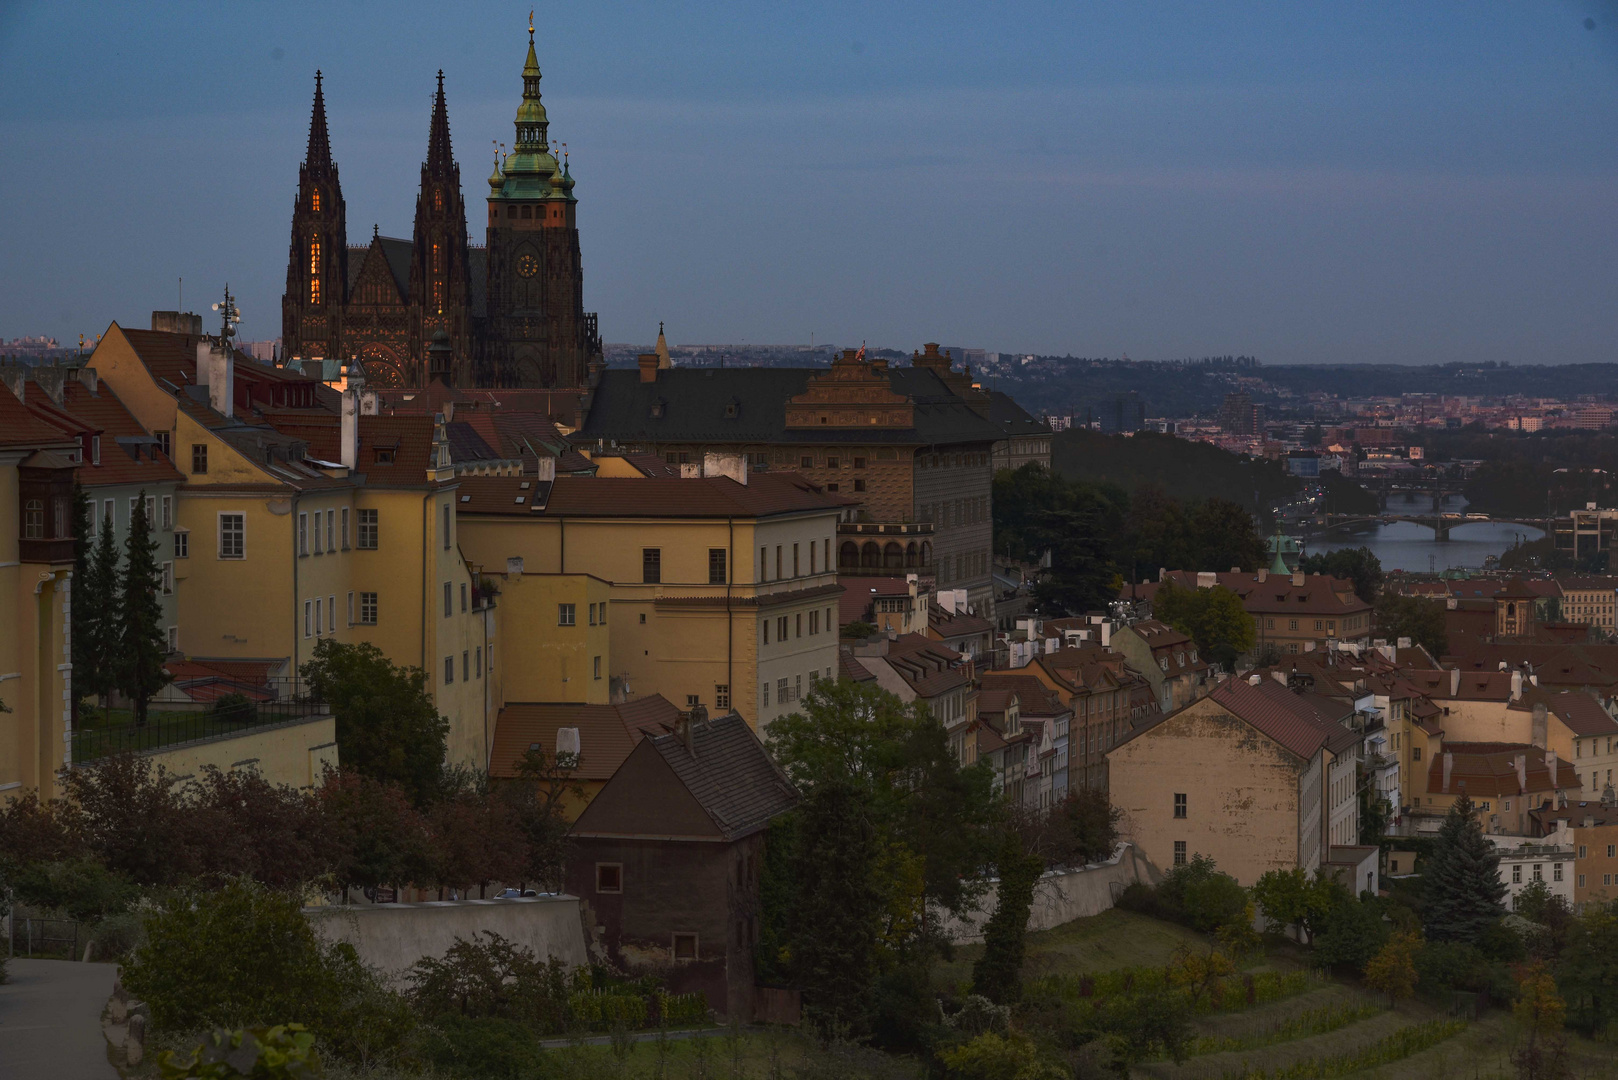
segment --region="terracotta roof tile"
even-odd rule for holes
[[[508,703],[498,714],[490,762],[490,775],[501,778],[516,778],[516,763],[536,744],[548,754],[555,754],[557,730],[569,727],[579,728],[581,766],[576,775],[584,781],[604,781],[610,778],[635,746],[645,735],[671,729],[679,719],[679,710],[660,695],[655,694],[618,705],[597,705],[566,703]]]

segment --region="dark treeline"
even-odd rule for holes
[[[1053,469],[1065,478],[1132,491],[1147,485],[1159,485],[1169,497],[1188,502],[1214,498],[1234,503],[1253,513],[1266,514],[1270,507],[1297,494],[1302,484],[1279,463],[1233,454],[1208,444],[1187,441],[1173,436],[1146,432],[1127,437],[1074,429],[1058,433],[1053,442]]]
[[[1240,504],[1215,496],[1194,501],[1176,498],[1156,484],[1142,484],[1129,491],[1116,484],[1074,480],[1032,465],[998,474],[993,489],[996,552],[1033,563],[1050,552],[1050,573],[1036,588],[1036,601],[1044,613],[1085,612],[1113,601],[1124,581],[1156,580],[1159,569],[1255,570],[1265,562],[1265,549],[1250,513]]]

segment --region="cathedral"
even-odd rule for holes
[[[440,70],[410,241],[373,234],[368,245],[349,245],[343,198],[328,136],[321,76],[317,71],[306,158],[300,169],[283,306],[282,352],[288,358],[331,357],[361,363],[367,382],[380,387],[421,387],[436,377],[461,387],[581,387],[603,354],[595,314],[583,311],[582,267],[573,181],[565,159],[559,163],[547,141],[548,119],[540,96],[540,76],[531,27],[513,146],[488,179],[486,246],[470,245],[459,170],[453,158],[443,80]]]

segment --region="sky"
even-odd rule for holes
[[[930,340],[991,350],[1156,359],[1245,353],[1268,363],[1618,362],[1618,0],[1493,2],[930,2],[697,3],[597,0],[538,7],[536,37],[553,140],[567,142],[579,205],[586,310],[598,310],[606,341],[650,343],[661,319],[672,343],[860,343],[910,349]],[[292,211],[316,70],[321,68],[352,243],[410,234],[436,71],[444,70],[454,146],[478,244],[494,139],[510,144],[527,40],[527,6],[455,2],[0,3],[0,339],[43,333],[70,342],[117,322],[144,327],[152,309],[206,310],[228,282],[243,308],[243,340],[279,337]]]

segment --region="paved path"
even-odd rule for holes
[[[9,980],[0,986],[0,1080],[33,1080],[48,1077],[52,1080],[116,1080],[118,1074],[107,1059],[107,1045],[99,1019],[111,993],[117,970],[115,965],[39,959],[12,959],[9,964]]]

